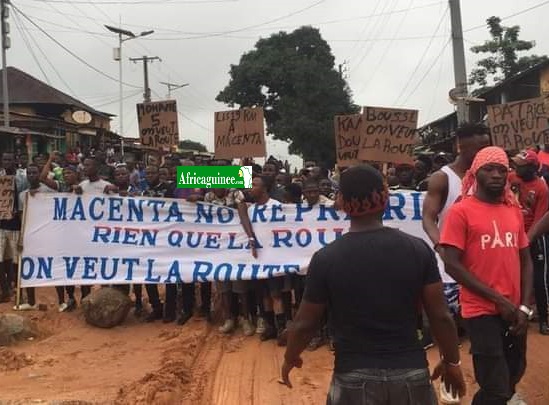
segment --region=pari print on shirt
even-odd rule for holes
[[[461,263],[482,282],[494,289],[516,305],[520,305],[520,272],[521,268],[520,259],[520,250],[528,247],[529,243],[524,228],[524,224],[519,207],[502,204],[490,204],[482,202],[475,197],[469,197],[452,206],[445,220],[441,236],[441,244],[455,247],[463,252]],[[481,297],[462,287],[460,293],[463,318],[469,318],[484,315],[494,315],[498,314],[495,304]]]

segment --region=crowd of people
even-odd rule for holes
[[[457,403],[465,388],[459,365],[458,334],[470,338],[476,379],[480,386],[473,404],[521,404],[515,387],[524,374],[526,345],[525,326],[536,308],[540,334],[548,335],[548,248],[545,234],[549,232],[549,190],[544,175],[549,174],[549,145],[541,150],[526,150],[510,156],[497,147],[490,147],[489,128],[479,124],[466,124],[456,131],[459,155],[439,154],[417,156],[413,165],[364,165],[332,171],[307,161],[300,171],[291,174],[288,165],[271,158],[261,166],[246,158],[238,164],[253,166],[252,189],[184,189],[176,187],[177,166],[227,165],[233,162],[216,160],[198,162],[175,154],[145,162],[126,162],[115,157],[111,150],[34,156],[31,163],[11,153],[2,153],[2,174],[15,176],[14,218],[0,221],[0,303],[13,300],[16,277],[16,260],[20,251],[21,212],[27,195],[50,192],[84,194],[88,193],[170,198],[228,206],[238,210],[255,255],[253,228],[247,216],[248,204],[290,203],[335,206],[351,216],[350,233],[315,254],[306,275],[283,276],[261,281],[229,281],[215,284],[168,284],[162,297],[157,284],[145,284],[150,309],[144,305],[142,285],[112,286],[135,297],[135,315],[147,322],[185,323],[196,314],[212,322],[212,293],[219,294],[222,321],[218,328],[220,334],[230,334],[240,328],[246,336],[258,335],[262,341],[273,340],[288,346],[282,373],[288,386],[290,369],[301,366],[300,353],[307,347],[312,351],[327,343],[336,353],[336,367],[328,401],[333,404],[356,403],[359,393],[349,387],[357,385],[372,395],[394,398],[389,403],[434,403],[432,388],[416,393],[418,397],[404,400],[402,384],[430,385],[424,350],[437,343],[442,357],[435,373],[445,379],[440,395],[444,403]],[[382,225],[381,218],[390,192],[400,190],[424,191],[423,225],[432,245]],[[77,308],[75,287],[56,287],[60,313]],[[23,303],[13,309],[34,310],[38,308],[34,288],[27,288]],[[91,293],[90,287],[80,287],[81,300]]]

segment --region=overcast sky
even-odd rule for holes
[[[215,101],[216,94],[228,83],[230,64],[236,64],[243,53],[253,48],[258,39],[282,30],[289,31],[304,25],[317,26],[332,48],[337,64],[345,63],[346,73],[356,104],[420,109],[420,122],[425,123],[452,111],[447,92],[453,87],[452,50],[450,40],[450,17],[447,1],[417,0],[209,0],[12,0],[14,4],[36,24],[71,51],[113,79],[103,76],[87,67],[60,47],[22,16],[10,15],[12,46],[8,53],[8,63],[103,111],[118,114],[118,63],[113,60],[113,47],[117,46],[117,37],[104,29],[103,24],[119,25],[136,33],[150,29],[156,30],[152,36],[124,42],[124,82],[138,87],[143,85],[142,65],[130,62],[127,57],[158,56],[163,62],[154,62],[150,68],[150,81],[154,100],[165,98],[168,90],[160,81],[191,85],[174,92],[180,112],[180,138],[201,141],[213,152],[213,113],[227,107]],[[537,41],[536,54],[549,54],[549,27],[540,16],[549,14],[549,1],[533,0],[461,0],[468,73],[478,57],[468,50],[488,38],[485,20],[493,14],[504,18],[504,25],[521,25],[521,39]],[[138,137],[135,104],[142,99],[142,89],[125,86],[124,117],[124,135]],[[268,153],[282,159],[289,158],[285,143],[268,140]],[[119,123],[116,117],[111,128],[117,132]],[[295,156],[290,162],[301,162]]]

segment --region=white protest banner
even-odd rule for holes
[[[177,200],[161,199],[59,194],[38,194],[29,198],[23,243],[22,266],[22,286],[86,285],[144,283],[165,283],[260,279],[300,272],[304,274],[314,252],[347,232],[349,223],[343,212],[321,206],[292,205],[250,206],[249,213],[258,242],[258,259],[253,258],[248,246],[248,239],[242,229],[237,211],[230,208],[199,203],[193,204]],[[393,193],[384,216],[386,225],[420,237],[424,236],[421,224],[422,193],[414,192]]]

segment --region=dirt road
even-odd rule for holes
[[[257,337],[245,338],[239,333],[229,337],[219,336],[216,328],[199,319],[193,319],[185,326],[139,323],[130,316],[123,326],[109,330],[102,330],[86,325],[80,312],[58,314],[55,305],[54,294],[46,288],[38,292],[39,302],[49,304],[49,311],[24,314],[37,322],[45,336],[7,349],[0,349],[0,402],[10,400],[20,403],[47,403],[51,401],[74,400],[95,403],[142,404],[262,404],[324,404],[334,357],[326,348],[304,354],[304,368],[292,374],[294,387],[291,391],[277,382],[283,353],[273,342],[261,343]],[[519,388],[531,405],[545,405],[549,403],[549,337],[542,337],[532,328],[529,340],[528,371]],[[465,370],[470,394],[475,390],[468,348],[465,344],[462,350]],[[432,364],[436,361],[437,351],[432,349],[428,353]],[[0,312],[11,311],[10,305],[0,304]],[[463,403],[470,403],[467,397]]]

